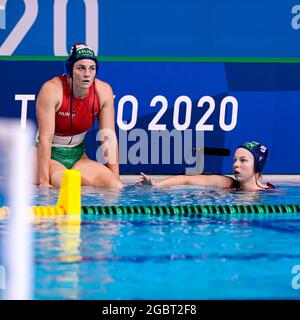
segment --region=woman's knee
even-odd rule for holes
[[[120,189],[124,186],[123,185],[119,179],[115,178],[112,184],[112,188]]]
[[[116,177],[112,177],[114,178],[109,179],[104,186],[109,188],[120,189],[124,186],[122,184]]]
[[[104,176],[106,177],[101,176],[95,177],[95,179],[93,181],[93,186],[97,186],[106,187],[110,188],[121,189],[123,186],[119,179],[117,179],[111,172],[111,174]]]
[[[60,187],[61,185],[64,172],[65,171],[60,171],[53,173],[50,178],[50,182],[52,186],[56,187]]]

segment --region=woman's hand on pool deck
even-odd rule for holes
[[[135,184],[150,185],[154,186],[157,184],[152,180],[153,179],[142,172],[141,173],[141,177],[137,179]]]

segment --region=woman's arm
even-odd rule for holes
[[[112,171],[115,176],[119,179],[119,169],[118,148],[118,144],[117,137],[115,131],[114,108],[114,99],[112,90],[110,86],[106,83],[98,80],[96,84],[97,91],[100,98],[101,108],[99,114],[99,120],[100,140],[102,143],[102,147],[104,155],[106,161],[106,166]]]
[[[55,109],[59,101],[58,95],[59,89],[56,83],[52,79],[51,81],[46,82],[41,89],[37,98],[36,108],[36,112],[38,123],[39,135],[39,139],[37,147],[38,180],[38,184],[41,186],[51,186],[50,182],[49,171],[49,167],[51,155],[51,148],[55,127]]]
[[[232,179],[228,177],[220,175],[200,175],[190,176],[182,175],[172,176],[157,182],[155,182],[148,176],[141,172],[142,177],[141,177],[135,182],[138,184],[150,185],[161,186],[166,186],[187,185],[210,186],[224,188],[230,188],[232,185]]]

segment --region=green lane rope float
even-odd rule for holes
[[[203,215],[212,215],[221,214],[225,215],[234,214],[285,214],[300,213],[300,205],[254,205],[203,205],[181,206],[82,206],[80,211],[84,214],[107,215],[141,214],[179,216],[190,216],[188,217]]]

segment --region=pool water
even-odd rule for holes
[[[68,221],[66,217],[39,220],[33,224],[34,250],[34,299],[300,299],[300,289],[295,285],[296,279],[291,269],[296,265],[300,265],[300,213],[292,215],[276,215],[214,216],[198,218],[142,215],[110,216],[82,215],[80,224]],[[140,186],[127,186],[120,192],[83,187],[82,205],[135,205],[232,204],[267,203],[277,204],[300,203],[300,186],[291,186],[287,185],[271,191],[256,192],[219,191],[194,187],[159,188]],[[33,205],[47,205],[56,204],[58,189],[36,189],[36,194],[33,198]],[[6,220],[0,221],[0,238],[4,237]]]
[[[129,185],[120,191],[104,189],[105,188],[82,187],[82,206],[103,205],[174,205],[190,205],[201,204],[205,205],[210,204],[216,205],[227,204],[240,204],[244,205],[249,204],[300,204],[300,186],[281,186],[277,189],[264,191],[253,192],[249,192],[230,190],[214,189],[202,187],[197,187],[193,186],[160,188],[148,186],[139,186]],[[54,188],[48,189],[42,189],[34,188],[33,191],[34,196],[32,201],[33,205],[55,205],[58,197],[58,190]]]

